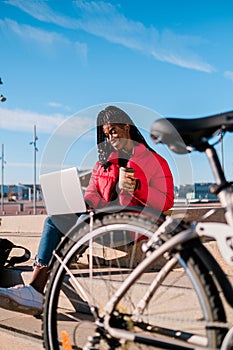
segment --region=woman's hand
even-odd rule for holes
[[[129,174],[126,173],[124,179],[122,179],[122,180],[119,184],[119,186],[120,190],[124,190],[128,192],[133,193],[135,190],[137,186],[137,180]]]

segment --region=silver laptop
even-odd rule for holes
[[[86,212],[86,206],[77,167],[73,167],[67,169],[40,175],[40,182],[42,190],[44,201],[47,211],[48,215],[56,215],[76,213],[81,213]]]

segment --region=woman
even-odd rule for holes
[[[110,106],[98,113],[97,122],[97,141],[99,160],[94,167],[90,181],[85,193],[85,200],[88,208],[101,208],[118,203],[122,206],[134,206],[149,207],[156,210],[165,211],[172,207],[174,200],[174,188],[172,175],[166,160],[149,147],[144,138],[131,119],[124,111],[114,106]],[[66,233],[77,221],[77,215],[63,215],[65,216],[48,217],[45,222],[32,277],[29,285],[22,286],[22,285],[9,288],[0,288],[0,307],[30,314],[36,314],[42,311],[43,293],[48,277],[48,265],[53,251],[57,246],[61,239],[62,235]],[[133,169],[133,174],[129,173],[118,181],[121,167]]]

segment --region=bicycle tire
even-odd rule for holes
[[[151,315],[144,315],[145,300],[141,301],[135,308],[133,313],[126,313],[121,311],[121,306],[126,304],[125,299],[127,295],[131,293],[130,288],[136,284],[135,276],[140,279],[141,273],[140,268],[137,268],[131,276],[131,282],[124,283],[124,287],[117,292],[107,306],[103,315],[108,316],[104,328],[109,332],[110,336],[116,336],[117,332],[117,326],[119,329],[120,320],[128,319],[132,327],[143,329],[143,334],[135,330],[129,335],[124,337],[125,340],[129,339],[134,346],[126,349],[143,349],[140,344],[143,343],[147,349],[150,344],[153,348],[172,349],[194,349],[196,345],[198,349],[203,349],[207,347],[212,349],[219,348],[228,330],[225,311],[221,300],[219,296],[219,292],[207,267],[200,258],[200,252],[203,252],[203,248],[199,239],[193,239],[177,247],[173,246],[171,253],[167,252],[167,257],[178,256],[172,264],[170,259],[162,268],[159,273],[162,277],[159,282],[159,290],[165,282],[171,271],[174,275],[175,270],[182,268],[189,277],[194,287],[203,311],[203,317],[197,317],[202,320],[199,325],[197,321],[197,331],[190,330],[188,325],[189,321],[193,330],[196,326],[191,324],[195,321],[195,317],[188,319],[172,318],[173,311],[170,309],[171,316],[167,317],[160,316],[164,310],[166,314],[167,306],[162,312],[162,308],[156,306],[156,312],[159,316],[153,316],[157,323],[149,322],[145,322],[146,317],[150,318]],[[146,307],[154,306],[154,302],[157,298],[157,305],[163,303],[158,297],[157,291],[153,288],[148,293],[154,295],[149,297],[149,303]],[[179,303],[188,309],[180,310],[181,313],[191,315],[193,309],[197,313],[196,306],[189,309],[190,305],[183,303],[181,299]],[[160,337],[154,338],[153,333],[157,335],[168,336],[173,342]],[[167,288],[179,288],[178,284],[172,285],[168,283]],[[166,295],[166,302],[173,307],[173,301],[169,304],[169,295]],[[149,265],[146,262],[141,270],[146,271]],[[184,323],[184,328],[178,328],[177,322]],[[195,301],[189,290],[192,302],[195,305]],[[145,259],[154,262],[153,253],[150,259]],[[135,341],[139,343],[138,348],[135,348]],[[169,326],[172,321],[176,328]],[[178,261],[181,266],[175,265]],[[201,331],[198,328],[203,327]],[[150,308],[150,314],[152,313]],[[203,332],[206,332],[205,336]]]
[[[133,212],[98,215],[95,220],[91,232],[89,224],[84,224],[76,230],[71,233],[69,241],[57,255],[50,274],[45,296],[43,319],[43,333],[44,345],[47,350],[58,350],[63,349],[64,342],[68,342],[72,349],[81,349],[85,347],[89,349],[147,349],[151,346],[121,341],[107,336],[104,331],[96,334],[96,326],[95,322],[109,300],[125,279],[139,263],[144,258],[143,254],[137,254],[143,241],[138,238],[150,237],[163,220],[159,217],[153,218]],[[206,345],[214,348],[218,346],[222,338],[222,329],[217,327],[208,328],[207,323],[218,321],[225,322],[225,313],[214,282],[207,270],[189,246],[179,252],[179,260],[183,267],[173,266],[151,300],[146,312],[146,318],[152,320],[155,315],[151,314],[159,306],[159,316],[160,328],[166,329],[167,319],[172,322],[172,329],[177,331],[175,327],[179,321],[183,322],[192,321],[187,325],[182,325],[179,331],[189,334],[194,333],[203,336],[207,341]],[[129,316],[125,322],[125,315],[132,315],[141,293],[145,291],[153,278],[168,262],[164,257],[160,257],[131,287],[128,292],[121,296],[121,301],[117,308],[111,311],[113,315],[117,314],[122,316],[114,320],[120,328],[123,327],[129,331],[135,328],[141,328]],[[89,260],[85,260],[88,266],[83,266],[83,259],[87,257],[89,251]],[[97,248],[97,254],[93,260],[93,252]],[[139,329],[142,335],[148,330]],[[187,319],[185,311],[190,311]],[[87,346],[91,335],[91,345]],[[198,331],[193,329],[197,323]],[[188,306],[184,310],[185,302]],[[74,286],[74,282],[80,285]],[[174,303],[174,299],[180,302]],[[195,314],[189,314],[195,310]],[[188,282],[191,277],[192,283]],[[75,265],[71,269],[71,264]],[[73,262],[78,259],[77,263]]]

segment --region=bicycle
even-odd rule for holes
[[[229,264],[233,265],[233,199],[231,183],[227,182],[215,148],[209,141],[217,133],[223,134],[233,131],[233,111],[208,117],[192,119],[167,118],[158,120],[152,125],[151,136],[155,142],[161,142],[168,145],[174,152],[182,154],[194,151],[204,152],[209,160],[216,183],[211,189],[218,197],[225,214],[226,223],[210,222],[206,220],[213,213],[213,209],[195,222],[189,222],[174,216],[165,215],[140,208],[109,209],[105,212],[90,212],[69,232],[53,255],[50,274],[45,296],[43,319],[43,329],[44,345],[47,350],[68,349],[82,349],[86,350],[103,349],[148,349],[152,348],[175,349],[215,349],[221,347],[225,350],[233,347],[232,323],[227,321],[226,302],[233,308],[233,290],[230,282],[204,243],[215,239],[224,257]]]

